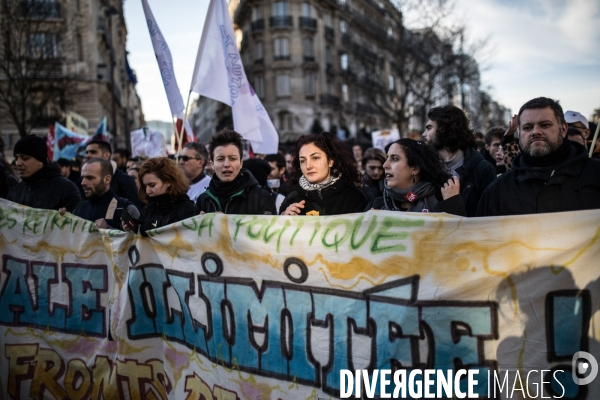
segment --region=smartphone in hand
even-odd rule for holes
[[[138,233],[139,221],[132,217],[128,210],[126,209],[120,209],[121,211],[121,219],[134,233]]]

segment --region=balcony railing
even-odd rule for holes
[[[315,61],[315,57],[314,56],[310,56],[304,55],[303,58],[304,62],[313,62]]]
[[[326,38],[333,39],[335,36],[335,32],[333,28],[331,27],[325,27],[325,34]]]
[[[56,19],[61,17],[60,13],[61,9],[61,5],[58,1],[54,1],[26,0],[21,2],[22,15],[26,18],[45,19]]]
[[[313,18],[309,17],[299,17],[299,22],[300,28],[310,30],[316,30],[317,28],[317,20]]]
[[[265,22],[263,18],[252,21],[251,26],[251,30],[253,33],[256,32],[264,30],[265,26]]]
[[[339,106],[340,102],[338,97],[328,94],[324,94],[320,96],[320,103],[323,105],[335,106]]]
[[[293,20],[292,16],[272,16],[274,17],[270,17],[270,27],[275,28],[283,28],[292,27],[293,25]]]
[[[274,58],[275,61],[290,60],[291,58],[292,57],[288,54],[286,55],[275,55]]]

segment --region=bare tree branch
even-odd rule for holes
[[[53,120],[60,119],[61,110],[65,109],[65,93],[74,81],[68,79],[65,59],[61,57],[61,35],[63,28],[63,21],[61,17],[61,2],[54,2],[38,0],[2,0],[0,16],[0,115],[8,118],[13,122],[21,136],[28,134],[33,127],[46,126]]]

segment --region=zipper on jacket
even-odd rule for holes
[[[240,196],[246,189],[243,189],[238,192],[233,194],[229,199],[226,204],[223,212],[226,214],[227,214],[227,208],[230,203],[231,202],[233,198]]]

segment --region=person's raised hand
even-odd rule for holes
[[[305,200],[302,200],[302,201],[295,203],[290,204],[286,209],[281,215],[299,215],[302,209],[304,208]]]
[[[449,198],[460,194],[460,182],[458,177],[452,176],[444,185],[441,189],[442,196],[445,201]]]
[[[518,117],[515,113],[511,119],[508,124],[508,128],[504,134],[504,136],[512,136],[517,132],[518,128]]]

